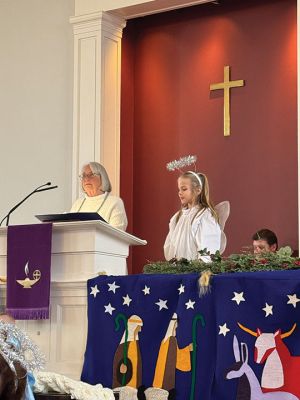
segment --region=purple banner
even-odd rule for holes
[[[35,224],[33,225],[25,225],[9,226],[7,236],[7,313],[19,320],[36,319],[49,319],[50,279],[51,255],[52,224]]]

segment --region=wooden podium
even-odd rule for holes
[[[51,292],[50,297],[51,311],[49,320],[27,321],[17,321],[17,325],[25,330],[46,355],[47,363],[45,370],[51,371],[62,374],[74,379],[80,378],[86,342],[87,324],[87,280],[103,273],[110,275],[127,275],[127,269],[126,260],[129,255],[129,245],[146,245],[146,241],[113,227],[102,221],[80,221],[82,222],[53,223],[51,278]],[[0,276],[6,276],[7,234],[7,228],[0,228]],[[0,290],[0,297],[1,305],[5,304],[6,290]]]

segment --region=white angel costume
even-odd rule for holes
[[[195,207],[183,209],[182,214],[176,224],[177,212],[171,219],[169,225],[169,232],[165,241],[164,248],[164,253],[166,260],[170,260],[173,258],[185,258],[189,260],[201,259],[206,262],[210,261],[209,257],[200,257],[199,250],[207,249],[210,253],[214,253],[221,248],[221,230],[220,226],[208,208],[200,210],[198,206],[193,206]]]
[[[112,195],[108,192],[97,196],[91,197],[87,196],[77,199],[73,205],[72,204],[71,212],[98,212],[104,220],[114,227],[125,231],[128,223],[126,214],[124,204],[121,198]]]

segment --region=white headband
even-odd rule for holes
[[[199,175],[196,173],[192,171],[187,171],[187,172],[192,174],[196,177],[199,182],[201,189],[203,186],[203,184],[201,179]]]

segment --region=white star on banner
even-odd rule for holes
[[[155,303],[155,304],[159,306],[159,310],[160,312],[163,308],[168,309],[168,308],[167,304],[166,306],[167,300],[165,300],[159,299],[159,301]]]
[[[133,300],[129,297],[128,293],[125,297],[123,295],[123,301],[124,299],[123,304],[123,305],[127,305],[129,308],[130,302]]]
[[[225,322],[224,325],[220,326],[222,325],[219,325],[219,335],[223,334],[225,338],[226,334],[231,330],[228,328],[227,329],[227,325]]]
[[[270,316],[268,315],[273,315],[273,307],[272,305],[268,305],[268,303],[264,303],[266,304],[264,308],[261,309],[264,310],[266,314],[265,317]]]
[[[144,293],[144,295],[149,295],[150,293],[150,287],[147,287],[145,284],[145,288],[142,290]]]
[[[104,305],[105,309],[105,313],[109,313],[111,316],[112,314],[115,309],[116,308],[112,307],[110,303],[108,305]]]
[[[185,303],[186,307],[186,309],[194,309],[194,307],[195,301],[192,301],[190,298],[189,301]]]
[[[241,304],[239,303],[246,300],[244,298],[243,295],[244,293],[242,292],[238,293],[236,292],[232,292],[234,293],[234,297],[230,300],[235,301],[236,301],[237,305]]]
[[[98,290],[97,283],[94,287],[92,285],[90,289],[91,289],[90,295],[93,295],[94,297],[95,298],[100,291]]]
[[[120,288],[120,286],[116,285],[115,280],[112,284],[108,283],[109,288],[108,291],[113,291],[115,295],[116,292],[116,289]]]
[[[179,295],[183,293],[184,293],[185,289],[185,286],[181,284],[179,288],[177,290],[179,291]]]
[[[288,300],[287,304],[292,304],[295,309],[296,307],[296,303],[300,301],[300,299],[296,297],[298,296],[295,294],[292,295],[287,295],[288,299],[289,297],[289,302]]]

